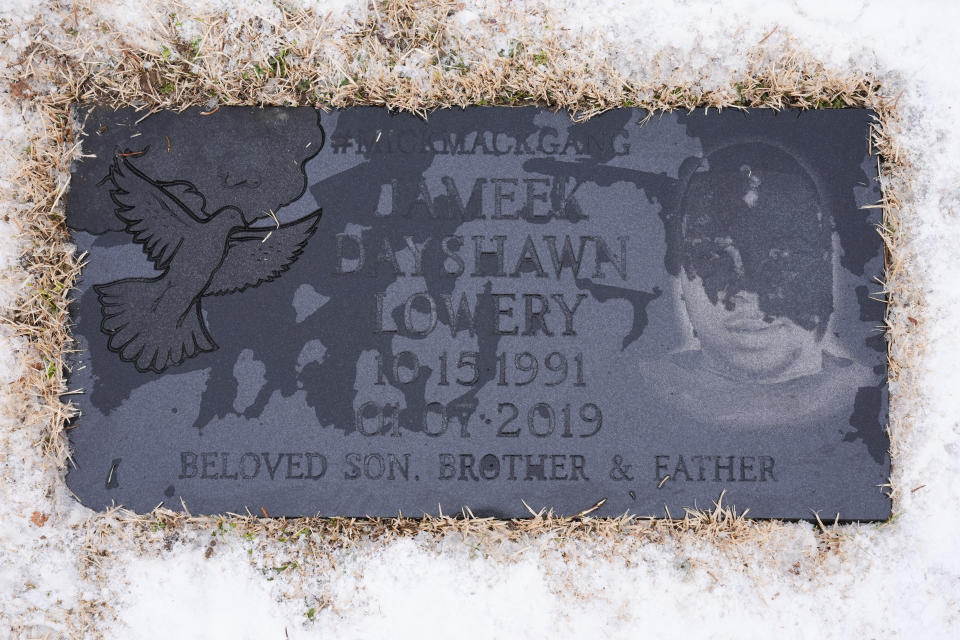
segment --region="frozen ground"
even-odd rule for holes
[[[9,389],[19,378],[16,342],[4,336],[0,352],[0,376],[6,384],[0,440],[0,632],[16,637],[64,637],[86,627],[89,637],[144,638],[426,637],[437,634],[491,637],[670,635],[696,637],[892,637],[952,638],[960,621],[960,402],[956,369],[960,320],[960,200],[960,145],[956,124],[959,7],[951,2],[810,1],[636,2],[559,0],[528,6],[542,28],[582,31],[580,56],[603,55],[631,78],[715,87],[729,85],[746,66],[748,52],[766,37],[765,47],[801,46],[835,71],[862,70],[875,74],[898,102],[895,138],[905,153],[913,186],[904,196],[905,262],[912,294],[924,302],[913,321],[926,344],[902,375],[914,390],[908,398],[893,390],[898,417],[893,480],[900,492],[897,517],[883,526],[841,527],[834,537],[817,536],[809,524],[788,524],[736,544],[685,536],[659,544],[630,539],[589,543],[541,537],[484,546],[456,535],[410,537],[337,546],[321,556],[302,555],[277,539],[188,529],[163,546],[138,547],[117,523],[74,504],[56,469],[40,455],[38,431],[25,427]],[[0,190],[4,195],[0,220],[1,304],[11,302],[26,280],[16,266],[21,243],[12,179],[36,124],[29,106],[15,100],[8,83],[17,76],[11,65],[31,43],[22,26],[41,16],[59,30],[73,6],[30,0],[0,0],[0,65],[6,67],[0,93]],[[77,27],[122,29],[127,40],[160,49],[154,18],[187,7],[121,0],[85,4],[77,15]],[[466,1],[453,19],[454,28],[469,32],[495,12],[494,5]],[[206,0],[202,6],[229,10],[236,19],[255,12],[274,20],[275,5]],[[329,20],[350,22],[365,11],[359,2],[340,0],[329,5]],[[411,77],[425,76],[413,55],[402,64]],[[518,27],[507,20],[498,37],[508,43]],[[286,572],[293,557],[301,570]]]

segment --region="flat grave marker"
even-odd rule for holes
[[[74,244],[88,256],[71,309],[77,348],[68,380],[81,413],[69,430],[73,459],[66,481],[84,504],[99,509],[118,503],[143,513],[160,504],[199,513],[266,511],[271,515],[416,516],[437,511],[518,518],[544,507],[569,516],[601,503],[592,515],[682,515],[684,507],[709,508],[719,498],[754,517],[872,520],[888,518],[891,502],[879,486],[887,482],[885,305],[877,299],[884,267],[879,225],[877,163],[868,151],[870,112],[857,110],[659,114],[621,108],[582,122],[538,107],[437,110],[427,120],[370,107],[322,113],[311,108],[221,108],[211,115],[78,107],[85,155],[74,168],[66,213]]]

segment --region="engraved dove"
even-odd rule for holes
[[[292,222],[256,228],[242,210],[233,206],[225,206],[210,214],[205,211],[206,201],[190,182],[184,181],[161,182],[153,180],[139,170],[125,157],[116,157],[105,180],[113,184],[110,195],[116,206],[115,213],[161,275],[151,278],[129,278],[95,286],[102,313],[101,331],[108,336],[108,348],[142,372],[161,372],[199,354],[218,349],[201,315],[201,299],[206,296],[235,293],[275,280],[296,261],[315,230],[321,215],[321,209]]]

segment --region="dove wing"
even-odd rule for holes
[[[220,295],[237,292],[276,279],[296,261],[315,230],[321,215],[321,209],[292,222],[275,227],[261,228],[245,227],[233,231],[228,238],[225,258],[214,274],[203,295]]]
[[[116,206],[115,215],[125,223],[127,232],[133,235],[134,242],[142,245],[144,251],[159,271],[165,269],[176,254],[185,236],[195,231],[197,225],[204,221],[190,208],[194,206],[199,213],[203,211],[204,199],[188,182],[173,182],[163,183],[154,181],[138,170],[125,158],[117,157],[111,166],[107,178],[114,185],[109,194]]]

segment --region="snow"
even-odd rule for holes
[[[894,479],[903,490],[898,518],[883,526],[841,527],[835,550],[821,548],[810,524],[785,524],[766,537],[725,545],[691,539],[655,544],[632,539],[592,543],[537,538],[485,547],[454,534],[366,542],[311,559],[307,581],[289,578],[273,558],[282,544],[226,533],[213,548],[206,536],[186,534],[164,553],[142,552],[121,536],[91,562],[85,545],[100,549],[88,510],[76,504],[38,445],[41,435],[24,427],[8,386],[17,376],[17,341],[0,334],[0,379],[5,383],[0,418],[0,558],[0,633],[29,638],[80,626],[75,613],[89,602],[105,603],[89,637],[155,638],[159,633],[180,638],[416,637],[441,632],[475,637],[614,636],[664,633],[702,637],[768,637],[773,630],[787,637],[955,637],[960,615],[960,378],[956,329],[960,324],[960,198],[960,150],[956,122],[959,5],[929,2],[728,0],[724,3],[671,1],[555,0],[546,5],[526,3],[528,24],[503,23],[503,32],[487,45],[492,56],[532,23],[583,35],[581,55],[604,52],[628,78],[698,83],[703,90],[727,86],[747,65],[749,50],[765,37],[767,49],[801,45],[832,69],[871,71],[900,99],[896,137],[908,157],[914,182],[905,202],[908,268],[924,306],[919,320],[928,346],[904,376],[916,382],[919,394],[895,403],[902,420]],[[0,198],[11,222],[0,222],[0,303],[7,304],[25,283],[17,261],[24,240],[18,238],[12,178],[36,121],[7,96],[6,80],[0,90]],[[189,13],[182,5],[154,6],[134,0],[90,4],[80,18],[91,27],[98,20],[122,26],[128,40],[152,47],[159,37],[155,16],[168,10]],[[6,79],[17,77],[9,65],[30,42],[17,26],[53,16],[51,5],[43,0],[1,0],[0,5],[0,54]],[[205,0],[190,9],[274,18],[277,4]],[[450,21],[467,36],[494,9],[491,3],[468,1]],[[299,1],[331,12],[333,21],[363,14],[363,3],[354,0],[326,3]],[[403,74],[425,82],[418,55],[404,59]]]
[[[222,556],[205,559],[201,548],[178,552],[172,559],[176,570],[171,570],[170,558],[140,558],[135,555],[120,561],[132,563],[137,569],[130,574],[129,591],[119,594],[119,618],[134,630],[135,637],[154,637],[158,629],[173,638],[283,638],[284,618],[282,612],[276,607],[264,580],[246,565]]]

